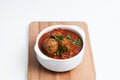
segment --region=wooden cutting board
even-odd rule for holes
[[[29,31],[29,43],[28,60],[28,80],[95,80],[96,78],[96,76],[94,64],[92,53],[90,42],[88,30],[86,23],[82,22],[33,22],[30,24]],[[55,24],[70,25],[75,25],[79,26],[84,30],[86,35],[86,39],[85,52],[84,57],[81,64],[77,67],[74,69],[70,71],[60,73],[56,72],[53,72],[46,69],[39,64],[36,58],[35,52],[34,49],[35,41],[37,36],[40,31],[46,27],[53,25],[57,25]]]

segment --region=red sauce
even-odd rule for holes
[[[78,54],[81,50],[83,46],[83,42],[81,36],[79,36],[74,32],[70,30],[59,28],[57,29],[55,29],[47,33],[46,33],[40,38],[38,43],[39,47],[39,48],[43,53],[44,54],[49,57],[57,59],[66,59],[74,56]],[[70,46],[72,49],[73,50],[63,52],[59,55],[55,54],[57,53],[52,54],[48,54],[44,48],[44,42],[47,38],[48,39],[52,37],[53,39],[52,35],[54,32],[58,32],[62,33],[62,37],[65,38],[66,38],[67,35],[70,34],[71,38],[70,40],[74,42],[75,41],[79,39],[81,40],[81,43],[79,44],[74,44]]]

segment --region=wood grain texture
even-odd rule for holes
[[[94,64],[92,53],[90,42],[88,30],[86,23],[82,22],[33,22],[30,24],[29,31],[29,43],[28,60],[28,80],[95,80],[96,78],[96,76]],[[85,52],[84,57],[80,65],[78,66],[74,69],[73,70],[61,73],[53,72],[46,69],[39,64],[36,58],[35,52],[34,49],[35,42],[36,38],[40,31],[46,27],[53,25],[57,25],[55,24],[70,25],[75,25],[79,26],[85,31],[86,39]]]

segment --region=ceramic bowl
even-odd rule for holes
[[[42,30],[38,35],[36,39],[36,44],[35,42],[34,51],[35,49],[37,59],[41,65],[47,69],[52,70],[50,71],[61,72],[68,71],[73,69],[78,66],[81,62],[83,58],[85,45],[85,34],[83,30],[79,27],[74,25],[52,25],[54,26],[50,26]],[[61,28],[70,30],[76,33],[80,36],[81,36],[83,42],[83,46],[80,52],[76,55],[70,58],[66,59],[57,59],[51,58],[43,54],[40,50],[38,44],[39,39],[43,36],[42,35],[46,33],[55,29],[57,28]]]

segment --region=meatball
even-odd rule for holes
[[[58,48],[58,43],[55,39],[51,38],[47,39],[46,39],[43,44],[44,46],[45,51],[49,54],[52,54],[56,52]]]
[[[63,40],[61,42],[62,45],[67,47],[68,51],[72,51],[76,48],[75,47],[72,43],[70,39],[63,38]]]

